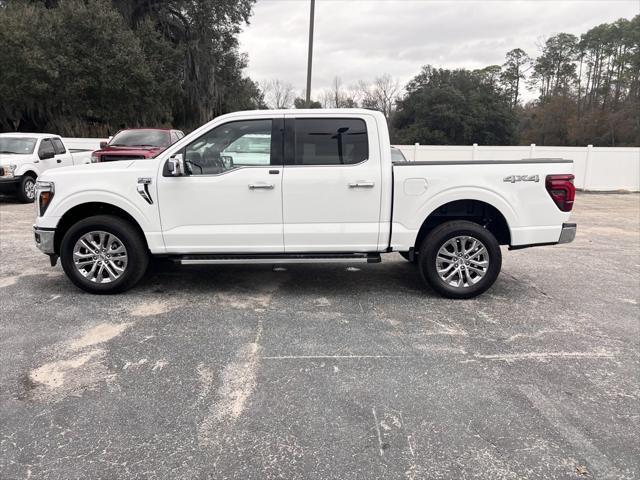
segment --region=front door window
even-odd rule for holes
[[[189,175],[218,175],[241,167],[267,166],[271,165],[272,120],[253,120],[230,122],[215,128],[188,145],[185,149],[185,169]]]

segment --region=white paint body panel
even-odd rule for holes
[[[369,159],[356,165],[296,166],[285,166],[283,180],[283,213],[284,243],[286,252],[372,252],[378,250],[381,192],[386,185],[382,186],[380,147],[376,133],[378,129],[375,115],[339,113],[322,117],[355,118],[364,119],[369,133]],[[315,118],[316,113],[287,114],[287,118]],[[352,188],[349,184],[372,183],[372,188]]]
[[[282,169],[266,166],[235,169],[220,175],[180,177],[168,177],[158,176],[158,193],[160,217],[167,253],[201,253],[222,252],[235,253],[256,252],[279,253],[284,252],[282,220]],[[249,184],[272,184],[274,189],[250,189]],[[278,170],[280,174],[270,174],[269,170]]]
[[[133,217],[144,233],[153,254],[324,252],[385,252],[390,245],[394,250],[406,251],[414,246],[420,227],[428,216],[447,202],[471,199],[486,202],[500,211],[508,223],[512,246],[558,242],[562,225],[571,216],[559,210],[545,189],[544,180],[547,174],[573,173],[572,163],[541,163],[413,164],[392,166],[388,131],[382,114],[366,110],[328,110],[305,110],[238,112],[219,117],[186,136],[167,149],[157,159],[100,163],[46,171],[41,180],[55,181],[55,196],[45,215],[37,219],[36,226],[54,228],[67,210],[84,203],[103,202],[117,206]],[[162,177],[162,169],[168,158],[211,129],[227,122],[245,119],[278,118],[284,117],[351,117],[365,119],[369,140],[369,159],[357,165],[257,167],[239,168],[220,175],[181,177]],[[148,204],[135,189],[140,177],[151,178],[149,191],[154,203]],[[539,175],[540,182],[505,182],[504,178],[511,175]],[[270,190],[250,190],[250,183],[269,183],[275,186]],[[374,188],[351,189],[349,183],[374,182]],[[280,170],[276,176],[268,173],[273,169]]]
[[[396,250],[403,251],[413,247],[419,230],[424,220],[438,208],[452,201],[468,199],[482,201],[491,205],[501,212],[509,227],[511,235],[511,246],[558,242],[563,222],[569,220],[570,214],[559,210],[546,190],[544,180],[547,174],[572,173],[572,163],[515,163],[457,165],[410,165],[394,166],[394,202],[391,246]],[[512,175],[538,175],[540,180],[536,182],[505,182],[504,178]],[[425,186],[421,193],[416,185],[421,180]],[[412,185],[406,188],[407,181]]]

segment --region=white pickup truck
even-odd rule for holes
[[[16,194],[20,201],[26,203],[33,202],[35,198],[35,186],[37,179],[44,171],[55,168],[91,163],[91,151],[73,151],[67,148],[60,137],[56,135],[33,133],[0,133],[0,192]]]
[[[256,111],[224,114],[191,133],[149,161],[126,161],[94,164],[45,172],[37,186],[36,245],[56,263],[59,256],[70,281],[92,293],[112,293],[126,290],[141,280],[151,256],[165,256],[183,264],[343,262],[379,262],[382,254],[396,251],[417,265],[424,281],[443,296],[468,299],[492,286],[501,268],[501,244],[516,248],[572,242],[577,226],[568,222],[575,195],[571,160],[533,159],[502,161],[393,162],[385,116],[369,110],[334,109],[330,110]]]

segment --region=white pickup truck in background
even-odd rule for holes
[[[35,185],[38,177],[48,169],[91,163],[91,150],[71,150],[66,147],[60,137],[56,135],[35,133],[0,133],[0,192],[16,194],[19,200],[25,203],[33,202],[35,198]]]
[[[36,245],[56,263],[59,256],[70,281],[92,293],[112,293],[126,290],[141,280],[151,256],[164,256],[184,264],[343,262],[379,262],[382,254],[396,251],[416,264],[424,281],[440,294],[454,298],[470,298],[492,286],[501,268],[501,244],[516,248],[572,242],[577,226],[567,223],[575,196],[571,159],[531,159],[504,161],[393,162],[386,121],[381,113],[365,110],[334,109],[238,112],[218,117],[145,162],[127,161],[94,164],[47,171],[37,185]]]

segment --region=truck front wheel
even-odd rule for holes
[[[134,286],[143,276],[148,266],[149,255],[143,239],[138,231],[128,222],[116,216],[100,215],[83,219],[72,226],[63,237],[60,250],[61,262],[65,273],[76,286],[88,292],[98,294],[108,294],[122,292]]]
[[[472,298],[482,293],[492,286],[497,278],[501,268],[501,250],[498,242],[492,233],[476,223],[461,220],[446,222],[433,229],[425,238],[421,246],[418,258],[418,263],[422,279],[436,291],[447,298],[461,299]]]
[[[30,203],[34,202],[35,198],[35,190],[36,180],[33,175],[28,174],[24,174],[21,178],[20,182],[18,184],[18,188],[17,192],[19,201],[23,203]]]

